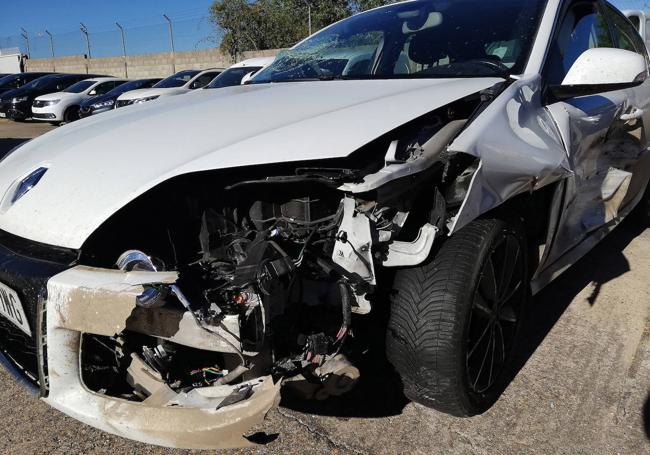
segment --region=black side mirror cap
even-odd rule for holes
[[[587,85],[552,85],[547,88],[547,104],[551,104],[567,100],[578,97],[595,95],[604,93],[633,88],[643,84],[643,80],[626,83],[607,84]]]

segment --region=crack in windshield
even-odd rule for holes
[[[275,62],[256,76],[250,83],[386,79],[505,77],[523,72],[547,0],[417,0],[381,8],[357,15],[326,28],[289,50],[280,53]]]

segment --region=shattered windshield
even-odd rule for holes
[[[386,7],[359,14],[325,29],[289,50],[281,53],[274,63],[256,76],[251,83],[285,82],[310,80],[462,77],[487,77],[502,76],[523,72],[546,2],[541,0],[417,0]]]

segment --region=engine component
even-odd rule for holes
[[[129,250],[122,254],[118,259],[116,264],[119,269],[125,271],[144,271],[157,272],[164,269],[164,264],[155,265],[153,259],[142,252],[137,250]],[[147,308],[154,308],[163,306],[168,293],[168,287],[157,285],[147,285],[144,289],[143,293],[137,296],[137,304],[142,307]]]
[[[346,356],[342,354],[338,354],[327,361],[321,366],[312,370],[296,376],[285,381],[285,385],[291,389],[296,394],[304,399],[325,400],[333,396],[340,396],[352,390],[360,378],[360,371],[350,362]]]
[[[356,211],[356,202],[354,198],[346,197],[343,202],[344,211],[342,221],[336,238],[336,242],[332,258],[335,263],[347,271],[357,276],[372,285],[376,284],[374,265],[372,257],[372,238],[370,222],[367,216]]]

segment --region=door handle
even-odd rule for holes
[[[642,118],[645,112],[641,109],[634,107],[627,113],[623,114],[620,116],[620,120],[624,121],[628,121],[635,120]]]

